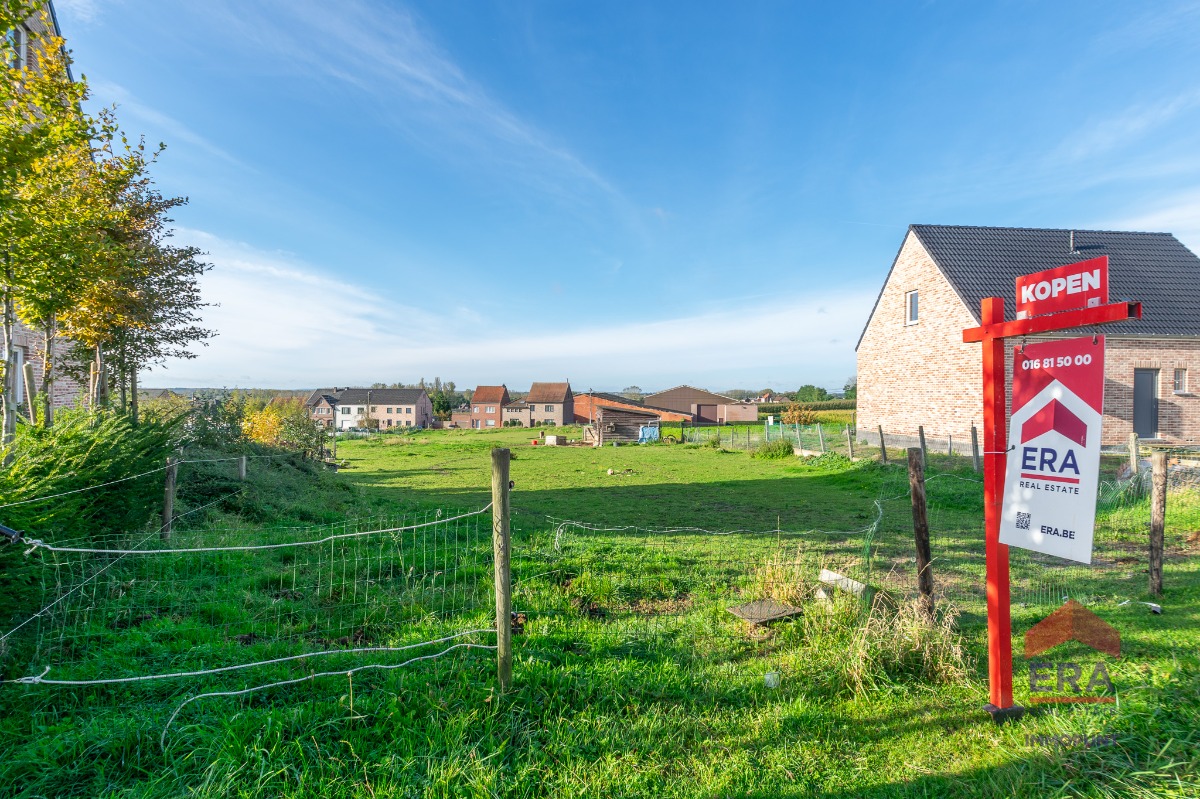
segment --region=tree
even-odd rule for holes
[[[793,398],[796,402],[817,402],[829,399],[828,391],[824,389],[811,384],[807,384],[802,386],[794,393]]]
[[[15,324],[18,299],[33,280],[14,251],[14,245],[49,224],[53,228],[59,220],[44,214],[29,185],[38,164],[56,154],[86,148],[93,131],[92,120],[79,110],[86,95],[85,84],[71,80],[63,39],[49,33],[31,32],[22,24],[31,18],[40,18],[40,30],[51,31],[49,14],[43,3],[32,0],[0,0],[0,24],[4,31],[17,31],[0,42],[0,56],[3,60],[0,83],[0,235],[6,244],[2,267],[3,317],[3,357],[5,366],[15,363]],[[6,445],[15,433],[16,410],[16,369],[3,369],[3,440]]]
[[[847,380],[844,386],[844,399],[856,400],[857,396],[857,376],[850,376]]]
[[[639,402],[643,400],[644,396],[643,390],[637,385],[626,386],[621,393],[621,395],[629,399]]]
[[[444,391],[437,391],[431,398],[432,409],[437,419],[444,420],[449,419],[452,408],[451,400]]]
[[[813,410],[793,401],[784,411],[782,415],[782,421],[786,424],[791,424],[808,425],[815,424],[817,420],[816,414]]]

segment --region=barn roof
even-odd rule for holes
[[[909,229],[919,240],[977,322],[982,299],[993,295],[1005,298],[1009,319],[1015,314],[1015,281],[1018,276],[1105,255],[1109,256],[1109,292],[1111,301],[1140,301],[1144,304],[1143,319],[1124,322],[1107,331],[1109,335],[1161,336],[1200,336],[1200,259],[1169,233],[938,225],[914,224]],[[1073,232],[1075,251],[1070,251]]]

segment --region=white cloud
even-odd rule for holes
[[[1117,219],[1107,226],[1113,229],[1172,233],[1194,252],[1200,253],[1200,187],[1189,191],[1174,195],[1150,210]]]
[[[853,348],[877,288],[744,302],[725,309],[684,317],[608,324],[587,318],[566,329],[524,318],[520,321],[488,319],[466,304],[440,313],[400,304],[360,286],[332,278],[286,254],[266,252],[187,229],[177,238],[208,250],[215,269],[204,278],[204,299],[221,305],[207,310],[204,323],[220,332],[195,360],[173,362],[145,377],[148,385],[298,387],[365,384],[439,376],[465,384],[503,381],[517,387],[536,379],[572,379],[579,388],[625,385],[632,381],[649,387],[688,381],[727,387],[742,379],[758,384],[812,382],[836,387],[853,369]]]
[[[1200,104],[1200,92],[1190,92],[1182,95],[1153,102],[1134,105],[1117,114],[1107,114],[1100,118],[1091,120],[1079,130],[1073,131],[1051,156],[1051,161],[1055,161],[1061,157],[1074,161],[1082,161],[1109,153],[1134,144],[1146,136],[1163,127]]]
[[[119,84],[106,81],[97,81],[89,84],[89,93],[93,100],[106,105],[116,103],[122,118],[129,118],[139,120],[155,129],[173,142],[181,142],[242,169],[249,169],[246,165],[225,150],[217,146],[182,122],[140,103],[129,91]]]
[[[99,6],[96,0],[58,0],[55,4],[56,10],[73,22],[89,23],[95,20],[99,14]]]

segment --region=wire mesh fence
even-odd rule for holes
[[[490,511],[465,512],[443,510],[355,519],[332,525],[254,530],[180,530],[165,541],[156,532],[52,542],[27,539],[31,556],[41,559],[43,607],[25,626],[4,636],[6,672],[40,694],[25,697],[43,707],[35,715],[58,722],[81,713],[80,719],[127,718],[131,707],[164,731],[188,705],[200,698],[228,701],[276,687],[272,700],[287,703],[328,693],[320,677],[340,676],[334,697],[344,692],[346,676],[365,669],[374,672],[358,689],[391,685],[386,673],[417,661],[440,658],[490,677],[490,663],[477,657],[470,665],[470,649],[494,649],[495,613]]]

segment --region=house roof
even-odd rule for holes
[[[472,403],[488,403],[499,404],[503,403],[507,390],[503,384],[499,386],[478,386],[472,394]]]
[[[366,405],[369,392],[372,405],[415,405],[427,392],[423,389],[384,389],[347,388],[343,389],[320,389],[312,393],[306,401],[306,405],[315,406],[323,397],[330,405],[343,404]]]
[[[568,382],[554,383],[544,383],[534,382],[524,399],[528,403],[564,403],[572,393]]]
[[[1014,317],[1016,277],[1105,255],[1109,256],[1109,293],[1111,301],[1140,301],[1144,304],[1143,319],[1124,322],[1108,331],[1108,335],[1166,336],[1200,336],[1200,259],[1169,233],[932,225],[914,224],[909,228],[929,254],[977,322],[982,298],[993,296],[1006,298],[1009,318]],[[1075,252],[1069,248],[1073,231]]]

